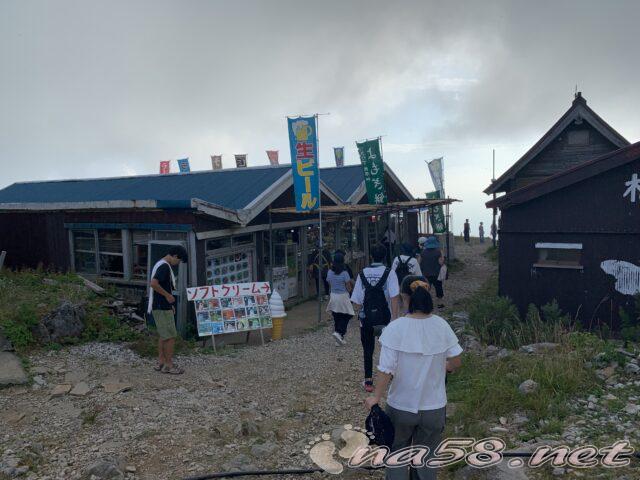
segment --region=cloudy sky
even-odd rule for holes
[[[354,140],[383,135],[384,158],[416,197],[433,188],[423,160],[445,157],[445,185],[448,195],[464,200],[454,208],[454,228],[459,231],[464,217],[490,222],[483,192],[491,177],[491,150],[496,149],[498,175],[520,157],[570,105],[576,84],[596,111],[631,142],[640,139],[640,101],[637,23],[640,16],[640,1],[387,1],[101,0],[0,0],[0,188],[17,181],[157,173],[159,160],[189,157],[193,171],[211,168],[209,154],[222,153],[225,167],[232,167],[234,153],[247,153],[250,165],[268,164],[265,149],[280,149],[281,161],[289,161],[285,115],[331,113],[320,118],[321,165],[333,164],[332,146],[346,146],[346,163],[358,163]]]

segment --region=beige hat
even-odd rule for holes
[[[421,245],[423,245],[425,242],[426,244],[427,238],[425,237],[420,237],[418,240],[418,244]]]

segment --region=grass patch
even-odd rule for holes
[[[81,279],[71,273],[57,273],[40,270],[24,270],[15,272],[3,268],[0,272],[0,328],[18,351],[23,352],[39,346],[32,332],[42,317],[56,308],[64,301],[83,305],[87,313],[84,330],[80,337],[65,339],[63,343],[70,344],[86,341],[118,341],[133,340],[137,334],[110,314],[109,310],[104,305],[104,299],[85,287]],[[59,348],[60,344],[52,344],[43,347],[54,349]]]
[[[523,345],[541,342],[550,342],[559,343],[562,339],[563,335],[575,328],[571,318],[561,312],[555,300],[539,309],[534,305],[530,305],[524,318],[521,317],[517,309],[510,299],[498,295],[498,286],[497,275],[492,275],[488,281],[473,295],[463,303],[469,313],[469,326],[483,343],[512,349],[516,349]]]
[[[568,401],[573,397],[598,390],[599,384],[594,372],[585,366],[585,361],[593,355],[594,351],[588,344],[584,343],[578,348],[570,343],[571,336],[568,336],[560,351],[539,356],[516,354],[502,359],[486,360],[482,356],[471,354],[464,354],[462,368],[449,378],[447,386],[449,401],[456,403],[456,410],[448,428],[458,427],[456,435],[469,436],[479,438],[488,433],[488,420],[516,412],[524,412],[533,424],[537,425],[540,419],[547,420],[542,431],[549,433],[560,433],[562,421],[568,414]],[[532,394],[524,395],[519,392],[518,387],[526,379],[532,379],[539,384],[538,390]]]
[[[482,254],[493,263],[497,265],[499,256],[498,253],[498,246],[495,247],[492,245],[487,248],[487,250]]]
[[[447,269],[448,273],[453,274],[461,272],[466,267],[465,262],[461,260],[456,258],[451,260],[447,263]]]

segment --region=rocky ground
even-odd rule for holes
[[[348,346],[337,347],[330,335],[332,329],[328,323],[309,333],[260,346],[248,347],[229,355],[182,355],[177,361],[187,372],[181,376],[162,375],[153,370],[154,361],[141,358],[122,344],[87,344],[33,355],[26,361],[32,384],[0,389],[0,472],[0,478],[12,476],[34,480],[57,479],[176,479],[223,471],[283,468],[315,467],[304,450],[311,439],[347,424],[362,426],[366,415],[363,404],[361,349],[356,325],[353,321],[347,336]],[[485,246],[458,246],[457,253],[465,267],[446,284],[446,304],[453,306],[480,286],[495,268],[482,254]],[[611,386],[613,394],[634,405],[635,395],[621,395],[628,386]],[[351,472],[351,478],[382,478],[381,472]],[[594,422],[576,423],[572,439],[579,441],[580,431]],[[602,399],[586,399],[594,404],[593,413],[607,401]],[[315,474],[295,478],[319,478]],[[624,426],[625,418],[615,424]]]

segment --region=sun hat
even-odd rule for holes
[[[433,236],[428,238],[427,238],[425,246],[425,248],[430,249],[434,249],[439,247],[439,243],[437,238]]]

